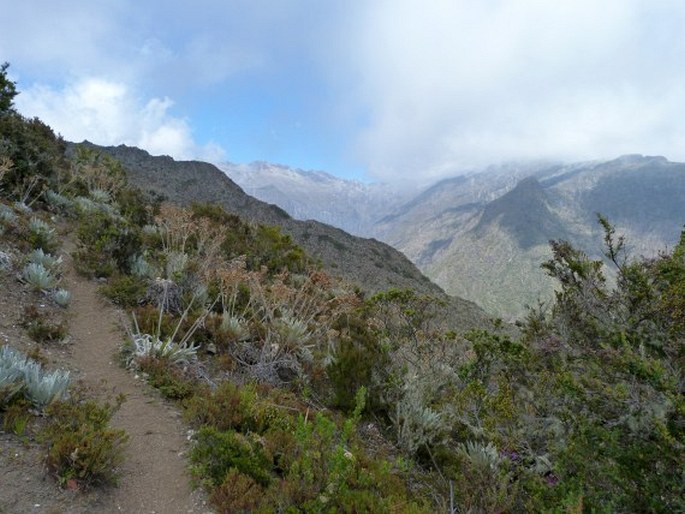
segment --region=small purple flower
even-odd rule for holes
[[[549,472],[545,474],[544,478],[548,486],[552,487],[558,484],[559,480],[559,479],[554,473],[550,472]]]
[[[519,453],[514,450],[510,450],[506,449],[501,451],[501,456],[513,462],[517,462],[521,458]]]

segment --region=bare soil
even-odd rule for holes
[[[38,346],[49,367],[55,366],[70,369],[95,395],[105,399],[122,393],[127,399],[113,418],[112,425],[126,430],[130,438],[125,451],[125,459],[119,470],[121,478],[118,485],[81,491],[63,490],[44,467],[45,451],[30,429],[23,437],[0,431],[0,513],[44,512],[49,513],[204,513],[210,511],[201,490],[193,490],[187,470],[188,433],[177,409],[163,399],[145,383],[119,365],[117,354],[125,336],[122,326],[123,313],[100,297],[97,291],[98,283],[75,275],[68,252],[74,247],[65,243],[65,274],[60,285],[72,293],[72,301],[66,312],[69,325],[69,337],[66,342],[47,345],[32,342],[21,325],[24,306],[32,304],[62,316],[59,308],[51,307],[41,294],[30,291],[16,279],[15,271],[0,271],[0,345],[7,343],[27,353]],[[35,420],[30,426],[40,425],[40,420]]]

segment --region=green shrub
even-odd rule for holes
[[[254,512],[262,500],[264,491],[262,487],[251,477],[244,474],[232,467],[228,472],[222,484],[213,491],[211,495],[210,500],[219,514],[248,513]]]
[[[410,501],[404,480],[392,469],[392,465],[378,456],[367,456],[356,438],[356,426],[364,406],[365,391],[357,392],[353,416],[340,424],[322,413],[312,414],[290,393],[266,386],[249,385],[241,387],[223,381],[214,392],[208,388],[197,389],[195,395],[184,402],[187,420],[200,427],[191,457],[195,476],[204,481],[209,489],[213,504],[219,513],[252,509],[257,512],[290,509],[307,512],[428,512],[425,507]]]
[[[29,336],[37,342],[42,343],[54,342],[63,340],[68,335],[68,328],[66,322],[53,320],[47,313],[41,311],[34,305],[29,305],[24,310],[23,315],[22,326],[27,329]]]
[[[194,424],[201,426],[211,426],[221,430],[230,430],[242,427],[250,415],[249,406],[243,400],[243,395],[239,387],[228,381],[224,381],[218,385],[216,390],[203,389],[186,403],[186,418]]]
[[[83,248],[73,253],[74,265],[75,269],[82,275],[91,278],[106,278],[111,276],[117,271],[117,263],[111,258],[86,248]]]
[[[215,427],[220,430],[236,430],[242,432],[251,432],[264,433],[270,430],[290,430],[294,425],[296,414],[306,412],[306,407],[291,393],[273,388],[251,384],[240,387],[228,381],[222,381],[214,391],[206,388],[198,390],[196,395],[186,403],[186,418],[195,425]]]
[[[35,342],[44,343],[56,342],[64,340],[68,333],[68,329],[65,322],[54,323],[41,319],[30,322],[27,329],[29,335]]]
[[[140,250],[140,237],[138,233],[125,219],[100,210],[80,217],[77,233],[81,247],[74,257],[79,271],[87,276],[98,276],[109,277],[116,269],[127,273],[132,257]]]
[[[154,305],[146,304],[138,307],[133,310],[133,314],[137,322],[139,333],[158,334],[162,338],[171,336],[174,332],[178,324],[178,320],[172,315],[162,311],[160,324],[160,310]],[[185,321],[178,333],[179,336],[184,336],[188,328]]]
[[[32,406],[25,398],[20,397],[10,403],[9,403],[2,414],[2,426],[4,431],[14,433],[16,436],[23,437],[25,434],[29,420],[32,416],[29,412]],[[0,399],[0,407],[2,407],[2,402]]]
[[[147,284],[144,279],[129,275],[118,275],[109,279],[108,283],[100,287],[100,292],[108,298],[114,303],[122,307],[134,307],[141,304],[145,298],[147,288]]]
[[[121,189],[117,192],[115,198],[120,210],[121,214],[132,223],[137,226],[142,227],[152,222],[153,216],[159,210],[160,198],[150,193],[145,193],[138,189],[128,186]]]
[[[326,368],[326,372],[333,390],[333,405],[346,411],[351,411],[355,406],[355,396],[360,387],[365,387],[369,392],[368,407],[374,411],[380,407],[382,391],[375,382],[374,377],[381,370],[389,368],[389,354],[383,346],[380,339],[369,330],[368,321],[359,314],[348,316],[342,317],[334,327],[341,332],[332,360]]]
[[[109,428],[109,423],[120,402],[113,405],[108,403],[101,405],[92,400],[81,401],[73,400],[66,402],[56,402],[46,410],[50,420],[41,435],[49,445],[47,462],[48,468],[57,475],[62,484],[73,478],[83,485],[115,483],[117,479],[117,467],[123,460],[123,449],[128,437],[124,430]]]
[[[271,463],[257,441],[234,431],[220,431],[213,427],[205,426],[198,431],[195,445],[191,452],[190,458],[194,465],[193,469],[196,476],[208,481],[215,487],[222,486],[232,469],[250,477],[256,482],[264,486],[268,485],[271,480]]]
[[[140,371],[148,375],[147,380],[149,384],[159,390],[165,397],[176,400],[182,400],[192,396],[195,388],[193,382],[184,376],[183,372],[166,359],[160,358],[156,358],[148,356],[138,360],[138,366]]]
[[[295,273],[301,273],[314,263],[306,254],[302,248],[293,242],[291,236],[282,234],[280,227],[274,226],[249,224],[236,215],[225,212],[220,206],[209,204],[193,204],[191,207],[194,217],[203,217],[219,223],[227,229],[222,248],[225,256],[229,259],[245,255],[247,268],[251,270],[260,270],[263,265],[273,274],[288,271]]]
[[[5,176],[3,180],[3,188],[5,193],[22,203],[30,203],[36,200],[44,189],[50,186],[55,182],[60,171],[65,168],[64,157],[65,143],[61,138],[57,138],[51,128],[37,118],[29,119],[23,117],[15,112],[10,112],[0,116],[0,153],[8,157],[14,164],[12,168]]]

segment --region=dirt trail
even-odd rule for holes
[[[72,293],[70,331],[72,338],[73,363],[79,370],[84,382],[98,390],[106,390],[125,394],[127,399],[112,421],[113,426],[125,429],[130,438],[122,466],[119,486],[107,490],[101,498],[98,512],[153,513],[202,513],[210,511],[204,504],[201,491],[191,491],[185,455],[188,449],[186,429],[175,408],[154,395],[145,384],[134,379],[133,375],[120,367],[115,356],[124,336],[120,326],[120,312],[97,295],[97,284],[76,276],[70,262],[66,262],[68,271],[63,286]]]

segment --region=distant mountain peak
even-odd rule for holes
[[[640,154],[624,154],[606,164],[624,166],[654,164],[667,164],[670,162],[665,156],[647,156]]]
[[[521,248],[525,250],[536,245],[545,244],[551,239],[557,238],[564,233],[562,221],[549,209],[547,194],[536,177],[528,177],[519,181],[513,189],[485,206],[480,221],[474,230],[476,234],[481,233],[489,226],[496,222],[504,229],[513,236]]]
[[[238,184],[248,193],[263,201],[279,205],[294,218],[302,220],[314,219],[335,226],[353,234],[368,236],[376,221],[406,198],[394,188],[383,184],[366,184],[359,181],[339,178],[324,171],[309,171],[263,161],[256,161],[248,164],[238,164],[225,163],[217,165],[226,175]]]

